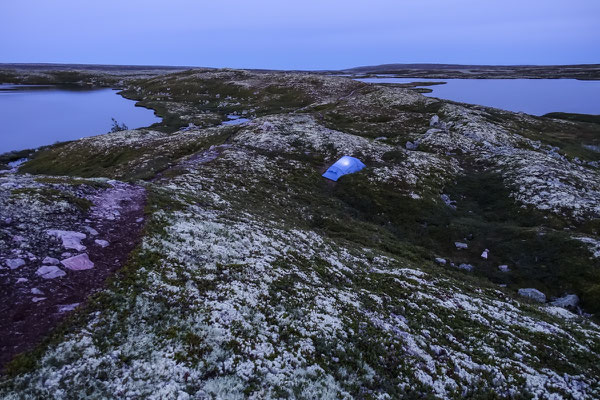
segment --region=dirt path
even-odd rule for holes
[[[40,223],[37,233],[30,238],[23,236],[23,241],[48,237],[46,242],[40,244],[38,252],[34,248],[20,258],[4,259],[0,276],[0,369],[17,354],[32,349],[70,312],[86,301],[90,294],[102,288],[107,277],[121,267],[138,242],[144,219],[145,191],[142,187],[111,180],[111,187],[97,191],[86,199],[93,203],[84,221],[71,222],[66,228],[64,223],[57,229],[47,229],[47,225]],[[6,231],[12,227],[8,218],[3,221],[7,226],[0,226]],[[36,221],[22,221],[26,224],[36,224]],[[23,264],[13,269],[10,265]]]
[[[198,168],[198,166],[208,163],[218,158],[223,150],[231,146],[230,144],[224,143],[226,144],[215,145],[206,150],[195,153],[172,166],[159,173],[153,178],[152,177],[151,182],[155,182],[159,181],[169,174],[169,172],[176,170],[189,170]]]

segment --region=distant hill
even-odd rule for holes
[[[412,77],[451,78],[566,78],[595,80],[600,79],[600,64],[562,65],[549,66],[543,65],[516,65],[512,66],[441,64],[385,64],[373,66],[362,66],[343,70],[341,72],[359,74],[391,74]]]
[[[57,71],[74,70],[83,71],[81,70],[104,71],[137,71],[160,70],[188,70],[196,67],[184,66],[175,66],[129,65],[87,64],[66,64],[44,63],[0,63],[0,69],[29,70]]]

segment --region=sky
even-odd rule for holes
[[[289,69],[340,69],[358,66],[397,63],[516,64],[563,64],[600,63],[600,0],[371,0],[367,1],[309,0],[211,0],[96,0],[0,0],[0,63],[24,62],[197,66],[214,67]]]

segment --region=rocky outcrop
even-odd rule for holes
[[[54,236],[62,240],[63,247],[66,249],[73,249],[79,251],[83,251],[87,248],[83,244],[82,246],[81,241],[87,238],[86,234],[78,232],[70,231],[65,231],[53,229],[46,231],[48,235]]]
[[[106,278],[121,266],[135,245],[143,220],[144,189],[137,186],[115,182],[113,186],[102,180],[87,180],[64,177],[42,177],[10,172],[0,175],[0,244],[0,345],[0,368],[15,354],[32,348],[60,322],[61,318],[58,307],[67,304],[84,302],[88,294],[104,286]],[[116,202],[101,201],[103,193],[112,199],[116,197],[110,189],[116,186],[121,192]],[[93,241],[98,234],[102,239],[100,246]],[[110,247],[102,247],[103,241],[110,242]],[[109,209],[105,212],[101,211],[104,204]]]

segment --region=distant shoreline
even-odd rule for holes
[[[387,64],[371,66],[363,66],[337,70],[279,70],[263,68],[222,68],[191,66],[123,65],[96,64],[20,63],[0,63],[0,72],[12,71],[25,72],[83,71],[85,72],[139,74],[144,73],[152,75],[158,75],[164,73],[191,70],[214,70],[241,69],[258,72],[272,72],[276,71],[287,72],[301,72],[319,74],[338,74],[342,73],[368,77],[374,74],[388,74],[396,77],[417,78],[450,79],[556,79],[566,78],[585,80],[600,80],[600,64],[548,65],[472,65],[450,64]]]

